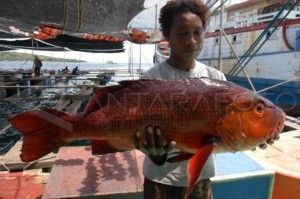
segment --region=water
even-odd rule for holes
[[[41,70],[55,70],[56,72],[68,66],[69,70],[71,70],[77,66],[79,66],[79,70],[92,70],[111,69],[128,69],[130,64],[126,63],[106,64],[101,63],[87,62],[81,62],[83,63],[77,62],[43,62],[43,66],[42,66]],[[31,61],[1,61],[0,64],[0,70],[17,70],[21,69],[26,70],[32,69],[33,62]],[[153,65],[152,63],[142,63],[141,65],[141,69],[146,70],[150,69]],[[134,63],[131,68],[135,69],[139,69],[140,65],[139,63]]]
[[[80,90],[76,88],[66,89],[50,89],[46,89],[41,91],[39,90],[31,91],[33,96],[29,96],[29,99],[16,99],[12,100],[9,98],[0,100],[0,129],[2,129],[9,125],[7,118],[9,115],[26,111],[31,110],[38,106],[41,108],[50,108],[55,106],[58,102],[60,98],[60,95],[65,94],[75,94]],[[12,127],[0,135],[0,155],[4,154],[22,137],[20,133]],[[71,83],[67,82],[63,84],[73,84]]]
[[[25,96],[30,98],[23,100],[25,99],[6,100],[0,97],[0,130],[6,127],[10,123],[7,121],[7,117],[12,114],[21,112],[31,110],[38,106],[42,108],[45,107],[53,107],[57,104],[59,100],[61,95],[68,94],[75,94],[80,90],[76,88],[64,89],[66,88],[55,89],[51,88],[51,89],[40,90],[30,89],[23,91]],[[67,66],[71,71],[75,66],[79,66],[80,71],[88,70],[92,70],[111,69],[111,70],[120,69],[125,70],[129,68],[127,64],[107,64],[105,65],[97,63],[88,63],[66,62],[67,63],[59,62],[43,62],[42,70],[55,70],[56,73]],[[12,127],[5,131],[5,133],[0,134],[0,155],[5,154],[22,136],[17,130]],[[15,62],[7,61],[2,61],[0,64],[0,70],[28,70],[32,68],[32,61],[13,61]],[[123,74],[123,78],[122,75],[112,78],[112,81],[118,81],[129,77]],[[147,70],[154,65],[152,64],[141,64],[141,70]],[[72,85],[77,82],[68,81],[70,82],[62,82],[57,85]],[[135,70],[140,68],[140,64],[133,64],[131,68]],[[23,96],[21,91],[19,96]]]
[[[41,103],[40,101],[36,99],[37,100],[29,99],[31,100],[13,101],[0,101],[0,129],[2,129],[8,125],[9,125],[9,123],[7,119],[9,115],[22,112],[28,110],[30,110],[37,106]],[[21,135],[17,130],[13,128],[9,128],[5,133],[0,134],[0,155],[2,155],[6,153],[21,137]],[[48,102],[45,100],[42,105],[41,107],[52,107],[58,102],[56,101]]]

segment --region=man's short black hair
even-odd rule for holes
[[[161,28],[161,32],[162,30],[164,37],[168,36],[170,29],[174,19],[174,15],[178,13],[192,12],[201,18],[203,25],[204,30],[206,27],[206,22],[209,10],[209,8],[200,0],[169,0],[166,5],[163,6],[160,12],[160,16],[159,21]]]

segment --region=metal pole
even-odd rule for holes
[[[222,71],[222,37],[223,23],[223,19],[224,9],[223,0],[221,0],[221,4],[222,4],[221,8],[220,17],[220,29],[219,34],[220,32],[219,39],[219,51],[218,66],[218,70]]]
[[[157,19],[158,21],[157,14],[158,9],[157,11],[158,6],[159,5],[155,4],[155,30],[157,30]],[[155,43],[154,48],[155,48],[154,51],[154,56],[153,63],[154,65],[157,57],[157,51],[156,53],[157,47],[157,43]]]
[[[141,75],[141,53],[142,49],[141,48],[141,43],[140,45],[140,49],[139,62],[139,75]]]

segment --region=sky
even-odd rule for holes
[[[19,50],[16,52],[23,52],[33,54],[44,55],[53,57],[64,58],[68,58],[82,60],[89,62],[104,63],[108,61],[112,61],[116,63],[129,63],[129,49],[131,49],[133,62],[139,63],[141,59],[141,63],[152,63],[155,48],[154,44],[144,44],[140,45],[131,43],[126,41],[124,43],[126,51],[122,53],[89,53],[74,51],[57,52],[41,51]],[[167,0],[146,0],[144,6],[146,9],[136,16],[136,18],[131,21],[128,25],[135,26],[139,26],[142,24],[149,28],[155,28],[155,17],[151,20],[149,20],[149,16],[155,16],[155,4],[159,5],[158,6],[158,12],[162,5],[164,5]],[[244,2],[246,0],[227,0],[232,2],[231,4]],[[144,22],[147,21],[147,24]]]

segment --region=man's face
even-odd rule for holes
[[[200,17],[190,12],[184,13],[178,13],[174,16],[174,20],[167,38],[170,44],[171,50],[171,56],[175,56],[180,59],[185,60],[190,60],[195,58],[198,54],[200,52],[204,37],[204,31],[203,24]]]

